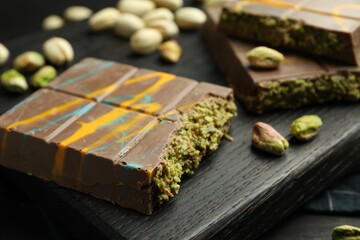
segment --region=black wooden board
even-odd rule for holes
[[[280,111],[263,115],[254,115],[246,113],[239,104],[238,116],[233,120],[231,134],[236,139],[232,142],[223,141],[219,150],[205,159],[194,176],[183,181],[180,193],[151,216],[146,216],[131,210],[125,209],[80,193],[59,187],[53,184],[7,170],[1,168],[1,174],[9,177],[33,195],[37,201],[41,202],[46,212],[52,216],[69,231],[80,238],[86,237],[120,239],[176,239],[181,238],[254,239],[300,206],[348,171],[359,161],[360,151],[358,143],[360,139],[360,104],[332,104],[289,111]],[[132,54],[127,42],[116,37],[110,33],[98,34],[90,33],[85,23],[77,23],[52,33],[39,33],[6,43],[14,56],[26,50],[41,50],[41,44],[49,37],[55,35],[64,37],[72,42],[76,53],[76,61],[89,56],[118,61],[152,69],[169,72],[203,81],[226,85],[225,77],[221,74],[208,52],[199,32],[185,32],[178,38],[185,52],[181,60],[177,65],[164,64],[157,54],[145,57]],[[318,114],[323,118],[324,125],[319,136],[312,143],[300,144],[290,140],[291,146],[285,156],[278,158],[268,156],[251,148],[250,143],[251,130],[254,122],[263,121],[271,124],[283,134],[287,135],[291,121],[304,114]],[[0,112],[3,112],[25,97],[8,94],[1,90],[0,95]]]

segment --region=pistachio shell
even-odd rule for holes
[[[136,15],[128,13],[125,13],[118,17],[118,18],[115,23],[114,27],[114,31],[117,35],[128,38],[129,37],[136,31],[145,27],[145,23],[144,22],[141,18]]]
[[[163,39],[171,39],[177,37],[179,33],[179,29],[177,25],[173,21],[167,20],[163,19],[165,20],[158,20],[150,21],[147,23],[147,27],[156,29],[160,31],[163,37]]]
[[[234,0],[204,0],[204,6],[207,7],[222,6],[227,3],[232,1]]]
[[[95,13],[89,20],[89,25],[92,30],[96,32],[103,31],[111,29],[114,25],[117,19],[121,14],[116,8],[114,8],[108,7],[110,8],[105,8]]]
[[[72,47],[70,43],[65,39],[57,37],[53,37],[46,41],[43,45],[43,51],[46,57],[50,63],[57,66],[61,66],[67,63],[72,61],[74,57],[74,52]]]
[[[42,25],[43,29],[47,31],[52,30],[58,29],[64,26],[65,22],[64,21],[60,16],[56,15],[50,15],[43,20]]]
[[[143,17],[142,17],[145,22],[148,22],[158,20],[174,20],[174,15],[169,9],[165,8],[158,8],[156,9],[151,11],[143,15]]]
[[[204,12],[199,9],[191,7],[185,7],[177,10],[175,14],[175,19],[180,29],[189,30],[198,29],[202,27],[206,20],[206,16]]]
[[[45,60],[43,56],[39,53],[34,51],[28,51],[21,54],[15,58],[13,65],[15,69],[21,72],[31,72],[35,71],[41,67],[45,64]]]
[[[163,40],[161,32],[155,29],[148,28],[144,28],[144,29],[139,30],[132,35],[130,39],[130,44],[133,51],[140,54],[147,55],[152,53],[156,51]]]
[[[154,0],[154,1],[157,6],[158,7],[162,7],[170,9],[172,11],[174,11],[179,8],[183,6],[183,0]]]
[[[10,54],[8,49],[1,43],[0,44],[0,66],[6,63],[8,60]]]
[[[258,68],[267,69],[271,69],[279,67],[279,66],[284,60],[284,55],[281,53],[273,49],[267,47],[261,46],[259,47],[254,48],[247,53],[247,58],[251,66]]]
[[[118,9],[123,13],[130,13],[139,16],[141,16],[150,11],[156,8],[154,2],[145,0],[120,0],[118,4]]]
[[[67,8],[66,8],[64,12],[64,18],[69,21],[82,21],[88,19],[93,13],[93,11],[89,8],[82,6],[71,6]]]

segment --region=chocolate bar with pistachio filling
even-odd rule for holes
[[[219,28],[228,35],[247,40],[252,40],[273,47],[284,47],[297,50],[318,56],[324,56],[339,60],[355,65],[360,65],[360,5],[359,1],[353,0],[326,0],[243,0],[227,4],[223,9],[220,20]]]
[[[192,175],[205,155],[217,149],[221,140],[229,131],[231,119],[236,113],[232,89],[207,83],[201,83],[167,73],[158,72],[103,60],[88,58],[75,65],[60,76],[47,88],[39,90],[0,117],[0,165],[54,182],[62,186],[74,189],[149,215],[159,206],[178,193],[183,175]]]
[[[246,55],[248,51],[258,46],[254,43],[232,39],[216,28],[219,21],[221,12],[220,8],[208,9],[208,20],[204,28],[204,37],[209,48],[220,68],[225,74],[229,83],[234,89],[235,93],[249,111],[260,113],[274,109],[292,109],[308,105],[336,101],[356,101],[360,99],[360,67],[346,65],[334,62],[316,59],[288,51],[284,52],[285,60],[277,69],[260,70],[251,67]]]

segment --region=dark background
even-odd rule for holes
[[[46,213],[41,212],[41,208],[15,184],[0,176],[0,239],[72,239],[69,234],[52,220],[47,218]],[[67,6],[76,5],[83,5],[89,7],[95,11],[104,7],[116,5],[117,1],[113,0],[6,0],[2,0],[0,4],[0,42],[6,41],[36,32],[42,31],[41,26],[42,20],[47,16],[51,14],[57,14],[61,15],[63,11]],[[278,225],[261,239],[273,240],[292,239],[331,239],[331,232],[329,226],[346,223],[355,225],[359,225],[360,221],[359,217],[353,216],[327,215],[310,213],[300,209],[299,211],[295,213]],[[304,237],[296,238],[297,233]]]

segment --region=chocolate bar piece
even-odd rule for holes
[[[222,31],[228,35],[248,40],[253,40],[274,47],[284,47],[297,50],[318,56],[324,56],[339,60],[355,65],[360,65],[360,2],[352,0],[346,0],[342,1],[332,0],[325,1],[321,0],[242,0],[225,6],[221,15],[219,27]]]
[[[220,7],[207,10],[209,17],[204,30],[204,37],[211,52],[221,69],[225,74],[229,83],[234,89],[236,94],[249,111],[260,113],[274,109],[291,109],[300,107],[311,104],[335,101],[356,101],[360,99],[360,67],[347,66],[337,63],[314,59],[289,52],[284,52],[285,60],[278,69],[270,70],[260,70],[251,68],[249,63],[246,57],[246,53],[251,49],[257,46],[253,43],[231,39],[217,29],[221,11]]]
[[[179,192],[179,183],[183,175],[191,175],[198,166],[203,156],[217,149],[221,139],[229,129],[231,119],[236,113],[232,90],[228,88],[206,83],[201,83],[166,73],[147,70],[103,60],[88,58],[75,65],[59,77],[46,89],[39,90],[0,117],[0,164],[7,167],[95,196],[150,215],[155,208]]]

